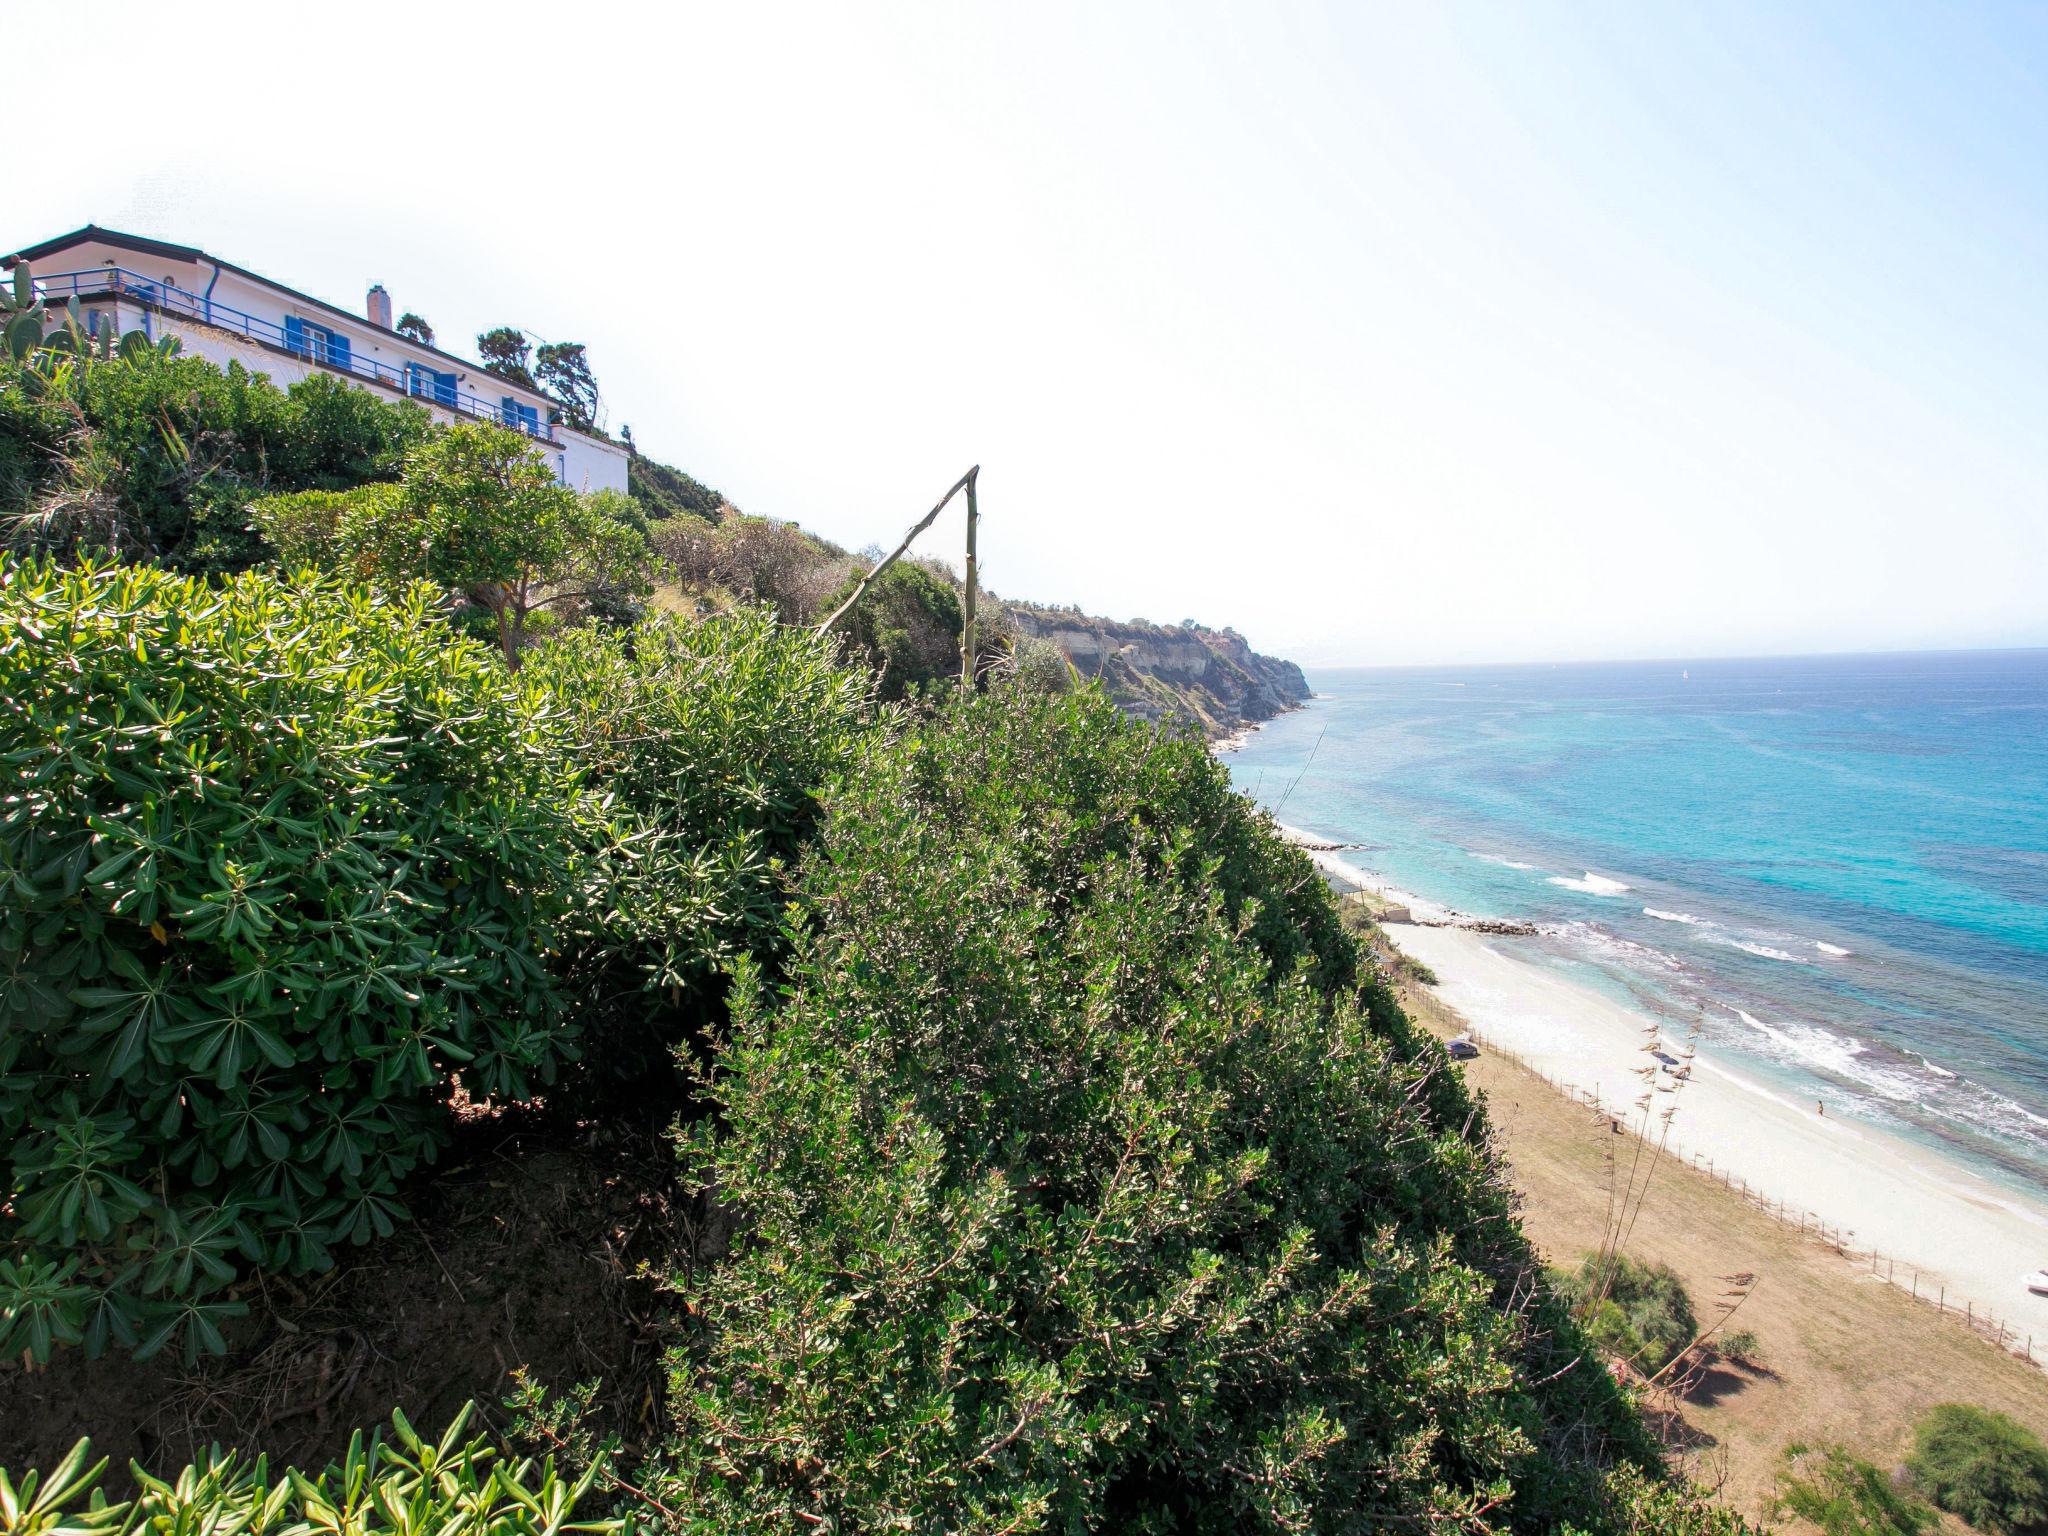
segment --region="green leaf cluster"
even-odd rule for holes
[[[283,554],[388,584],[424,580],[468,597],[491,612],[506,660],[519,664],[531,615],[552,605],[649,590],[644,571],[651,557],[632,502],[616,492],[585,496],[561,485],[527,436],[487,423],[462,423],[428,437],[408,451],[397,486],[371,485],[340,494],[304,493],[258,501],[252,515]]]
[[[826,799],[827,824],[801,882],[807,912],[783,995],[745,987],[712,1094],[723,1114],[684,1137],[688,1166],[735,1218],[731,1256],[680,1283],[702,1328],[675,1364],[663,1501],[716,1530],[1359,1531],[1370,1529],[1707,1529],[1730,1525],[1662,1486],[1654,1446],[1563,1310],[1538,1284],[1476,1107],[1361,962],[1312,866],[1237,796],[1199,742],[1129,724],[1095,691],[1056,697],[1007,687],[954,705],[871,748]]]
[[[400,1412],[393,1415],[393,1439],[354,1433],[341,1459],[313,1475],[291,1468],[273,1477],[267,1459],[218,1449],[166,1479],[130,1463],[137,1496],[127,1501],[110,1501],[105,1485],[107,1461],[92,1462],[89,1441],[81,1441],[46,1477],[32,1470],[16,1478],[0,1465],[0,1536],[198,1536],[414,1536],[607,1536],[629,1529],[629,1521],[573,1518],[606,1468],[602,1456],[572,1480],[557,1473],[554,1462],[505,1461],[485,1438],[463,1436],[471,1411],[466,1408],[436,1441],[419,1435]]]
[[[1918,1485],[1937,1506],[1979,1529],[2005,1536],[2048,1530],[2048,1450],[2041,1438],[2009,1415],[1966,1404],[1942,1404],[1931,1409],[1917,1427],[1915,1445],[1907,1465]]]
[[[1591,1340],[1609,1357],[1620,1359],[1646,1376],[1658,1373],[1699,1335],[1699,1323],[1682,1280],[1669,1266],[1639,1262],[1619,1253],[1588,1253],[1577,1269],[1556,1277],[1556,1288],[1571,1304]]]
[[[151,568],[0,560],[0,1146],[7,1160],[0,1224],[0,1354],[69,1344],[218,1350],[245,1266],[303,1273],[328,1266],[332,1248],[387,1233],[402,1215],[398,1187],[445,1140],[446,1098],[523,1099],[575,1054],[572,1022],[548,961],[585,917],[594,829],[557,719],[485,650],[432,621],[434,595],[247,574],[216,587]]]
[[[1808,1446],[1794,1443],[1785,1450],[1785,1464],[1780,1471],[1774,1512],[1793,1515],[1819,1529],[1826,1536],[1919,1536],[1940,1524],[1937,1513],[1908,1490],[1897,1485],[1880,1468],[1837,1445]]]
[[[727,967],[743,956],[772,963],[780,951],[789,867],[816,833],[818,789],[850,763],[875,721],[866,679],[837,663],[832,639],[777,624],[771,612],[753,607],[695,622],[655,614],[628,632],[588,627],[567,632],[531,653],[521,678],[556,701],[588,786],[645,833],[629,857],[616,863],[615,922],[577,971],[584,1023],[592,1037],[593,1071],[645,1094],[650,1075],[668,1071],[672,1049],[721,1021]]]
[[[876,579],[839,625],[849,652],[878,678],[883,698],[898,699],[959,677],[962,616],[960,599],[951,582],[914,561],[897,562]],[[835,612],[850,594],[864,572],[856,570],[822,606],[825,613]]]
[[[430,434],[427,412],[407,402],[389,401],[326,374],[315,374],[284,391],[235,363],[224,370],[201,358],[146,351],[105,361],[86,359],[53,375],[33,378],[25,367],[0,374],[0,515],[48,548],[98,547],[201,575],[239,571],[270,557],[272,550],[250,523],[248,504],[263,494],[310,489],[338,490],[395,477],[407,453]]]

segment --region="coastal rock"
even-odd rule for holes
[[[1534,924],[1517,920],[1469,918],[1458,917],[1445,926],[1455,926],[1469,931],[1502,936],[1534,936],[1539,931]]]
[[[1112,697],[1128,714],[1145,719],[1181,718],[1197,722],[1212,739],[1222,739],[1299,706],[1312,696],[1301,669],[1292,662],[1259,654],[1234,629],[1211,629],[1191,622],[1175,626],[1113,621],[1066,610],[1011,603],[1008,611],[1019,632],[1054,644],[1083,676],[1101,681]]]

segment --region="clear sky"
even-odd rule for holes
[[[613,5],[134,6],[98,0],[79,44],[9,74],[11,136],[0,243],[10,249],[90,221],[191,244],[354,308],[373,278],[459,350],[494,323],[588,343],[613,423],[755,513],[791,518],[848,546],[890,543],[970,461],[982,463],[984,573],[998,591],[1125,616],[1235,624],[1259,646],[1314,663],[1542,659],[2048,643],[2048,5],[1882,3],[1241,4]],[[958,544],[957,518],[926,537]]]

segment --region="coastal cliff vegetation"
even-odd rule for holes
[[[973,691],[939,685],[958,660],[927,637],[958,618],[944,568],[905,565],[845,637],[802,622],[846,589],[858,557],[797,558],[787,524],[574,497],[540,538],[503,434],[154,355],[56,371],[33,359],[0,381],[0,460],[13,501],[0,566],[0,1017],[2,1525],[10,1531],[170,1528],[557,1531],[613,1519],[681,1531],[1718,1531],[1740,1524],[1683,1481],[1525,1239],[1486,1112],[1350,932],[1312,863],[1231,787],[1196,729],[1142,720],[999,624]],[[100,1435],[130,1471],[62,1458],[80,1431]],[[399,1409],[390,1438],[350,1438]]]

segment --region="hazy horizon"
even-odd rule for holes
[[[1704,665],[1735,662],[1852,660],[1865,658],[1952,657],[2048,655],[2048,645],[2013,645],[2009,646],[1921,647],[1789,652],[1766,651],[1652,656],[1475,657],[1461,660],[1424,660],[1404,662],[1358,662],[1336,661],[1302,664],[1309,670],[1321,672],[1350,671],[1411,671],[1442,668],[1465,668],[1609,666]]]
[[[848,547],[892,543],[969,462],[981,462],[983,576],[1001,594],[1170,623],[1191,615],[1310,666],[2040,647],[2048,642],[2048,331],[2048,9],[2019,5],[1590,5],[973,7],[582,9],[573,29],[539,6],[459,14],[377,1],[338,21],[294,15],[291,47],[337,94],[310,93],[267,8],[205,3],[179,26],[204,41],[167,106],[150,62],[121,65],[81,123],[73,73],[39,68],[14,85],[22,117],[115,152],[25,156],[12,175],[0,244],[10,250],[90,222],[192,245],[354,310],[373,279],[467,355],[476,332],[505,322],[588,344],[612,424],[754,513],[794,520]],[[113,30],[155,14],[119,0],[97,13]],[[919,550],[953,555],[956,513]]]

